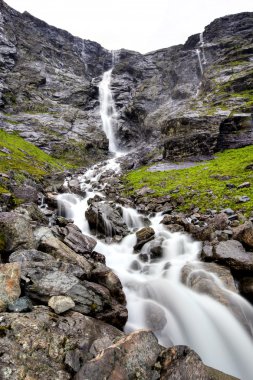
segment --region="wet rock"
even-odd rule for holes
[[[234,376],[227,375],[219,371],[212,368],[208,367],[202,362],[200,357],[192,350],[186,346],[175,346],[165,350],[161,353],[159,357],[158,362],[160,366],[160,380],[181,380],[185,379],[190,380],[236,380]]]
[[[31,312],[33,309],[33,305],[31,301],[28,297],[21,297],[14,302],[9,304],[8,307],[8,311],[16,313],[24,313]]]
[[[35,239],[34,238],[32,229],[29,221],[23,216],[19,214],[12,212],[4,212],[0,214],[0,228],[1,232],[0,236],[1,244],[1,251],[3,256],[7,255],[16,250],[22,248],[27,249],[36,247]]]
[[[90,380],[94,380],[106,378],[117,379],[129,379],[140,378],[144,380],[159,378],[157,371],[153,369],[155,362],[160,351],[160,347],[153,333],[145,330],[141,330],[122,338],[113,345],[103,351],[94,359],[85,363],[77,374],[74,379],[79,380],[86,378]]]
[[[52,308],[56,314],[60,314],[75,307],[75,304],[72,298],[64,296],[54,296],[50,298],[48,302],[48,306]]]
[[[134,247],[135,250],[137,250],[141,249],[143,245],[153,239],[154,239],[155,233],[154,229],[151,227],[145,227],[136,232],[137,241]]]
[[[167,230],[172,233],[181,232],[181,233],[185,232],[185,231],[184,227],[178,224],[167,224],[166,227]]]
[[[120,237],[126,236],[128,229],[120,213],[116,208],[111,205],[107,203],[101,202],[93,202],[87,210],[86,209],[85,215],[88,221],[90,227],[95,233],[98,232],[102,233],[106,237],[112,237],[117,235]]]
[[[248,221],[245,222],[245,223],[233,229],[233,239],[238,240],[243,243],[247,245],[245,246],[253,247],[253,226],[252,222]]]
[[[35,306],[32,312],[20,314],[18,313],[2,313],[0,322],[1,338],[0,377],[2,380],[18,379],[22,378],[25,372],[27,378],[42,380],[69,380],[73,378],[74,373],[78,371],[83,363],[91,359],[99,352],[100,348],[104,349],[113,344],[115,339],[122,337],[123,333],[115,328],[107,324],[73,311],[67,312],[63,316],[55,314],[45,306]]]
[[[99,284],[104,286],[108,289],[109,289],[111,295],[122,304],[125,305],[126,303],[125,295],[123,291],[122,285],[118,277],[117,276],[111,269],[100,263],[97,263],[91,274],[91,281],[93,281]]]
[[[220,242],[217,246],[214,247],[214,260],[222,264],[230,267],[231,269],[239,271],[253,271],[253,252],[246,252],[242,245],[239,241],[233,240],[229,240],[224,242]]]
[[[144,308],[145,316],[145,323],[146,327],[152,330],[153,332],[160,331],[164,328],[167,322],[166,314],[162,308],[156,304],[152,302],[147,301]]]
[[[8,264],[0,264],[0,311],[4,311],[7,307],[7,305],[12,303],[18,299],[21,293],[20,284],[20,280],[21,274],[20,265],[17,263],[12,263]]]

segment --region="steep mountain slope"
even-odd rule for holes
[[[206,27],[203,34],[191,36],[184,45],[179,45],[153,52],[144,55],[123,49],[112,53],[103,48],[99,44],[72,36],[67,32],[48,25],[27,13],[22,14],[12,9],[0,0],[0,54],[1,60],[0,105],[1,109],[0,124],[7,131],[17,131],[24,138],[57,157],[63,157],[81,164],[98,159],[108,152],[108,143],[101,126],[98,85],[104,72],[114,64],[112,79],[112,88],[117,107],[118,119],[116,134],[122,148],[132,148],[148,142],[166,158],[179,158],[195,155],[206,155],[222,148],[244,146],[252,143],[252,114],[253,96],[252,92],[253,13],[244,13],[224,17],[216,20]]]

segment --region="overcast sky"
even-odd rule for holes
[[[50,24],[66,30],[75,35],[85,39],[89,39],[98,42],[104,47],[110,50],[124,48],[138,51],[143,53],[185,42],[188,36],[203,31],[205,26],[216,18],[226,15],[246,11],[253,11],[253,0],[248,0],[4,0],[11,6],[21,12],[26,11]]]

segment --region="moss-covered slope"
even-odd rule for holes
[[[253,209],[253,146],[243,148],[228,150],[222,153],[218,153],[213,160],[202,162],[193,167],[177,170],[171,170],[151,172],[147,166],[130,172],[124,177],[128,195],[133,194],[139,189],[146,186],[155,192],[148,195],[152,198],[169,194],[176,199],[181,199],[181,204],[177,209],[185,211],[195,206],[200,208],[203,212],[209,209],[216,209],[220,210],[227,207],[231,207],[235,210],[241,210],[248,216]],[[237,188],[245,182],[249,182],[249,187]],[[250,197],[248,201],[242,203],[241,196]]]

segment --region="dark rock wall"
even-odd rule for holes
[[[0,119],[1,127],[8,131],[17,130],[23,137],[56,156],[82,161],[87,157],[97,159],[107,153],[108,143],[102,129],[99,109],[98,88],[103,72],[109,69],[114,61],[112,88],[118,114],[118,120],[116,133],[121,147],[131,148],[146,144],[153,141],[153,146],[159,147],[165,157],[170,158],[174,157],[178,158],[196,154],[193,149],[189,149],[189,141],[193,141],[198,155],[204,150],[209,154],[218,149],[230,146],[231,138],[223,130],[221,123],[228,125],[228,132],[231,118],[235,114],[244,114],[246,118],[250,117],[253,105],[252,82],[253,74],[253,13],[244,13],[228,16],[215,20],[206,27],[201,39],[198,34],[189,37],[185,44],[159,50],[143,55],[139,53],[122,49],[113,54],[96,43],[74,37],[67,32],[51,26],[27,13],[21,14],[0,1],[0,106],[3,113]],[[248,140],[244,129],[240,144],[236,144],[234,134],[232,146],[243,146]],[[197,53],[199,49],[201,66]],[[227,142],[223,142],[226,134]]]

